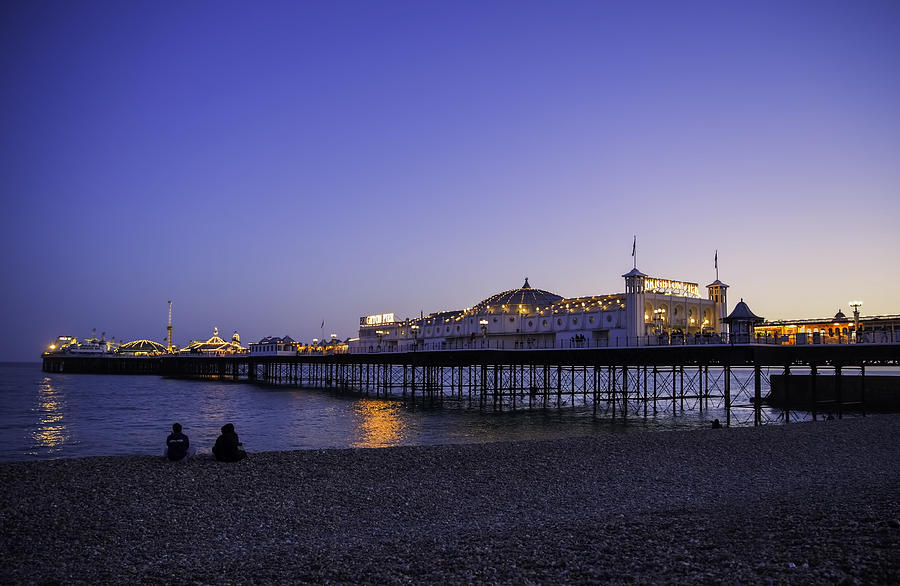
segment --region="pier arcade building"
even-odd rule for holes
[[[698,283],[647,276],[635,268],[624,276],[625,292],[567,298],[549,291],[532,287],[526,277],[522,286],[495,294],[469,308],[435,313],[412,319],[398,320],[393,313],[360,317],[359,339],[351,341],[351,352],[361,352],[468,349],[481,348],[516,349],[623,346],[658,344],[662,339],[679,343],[703,337],[708,340],[726,332],[727,285],[717,280],[707,286],[707,297],[701,297]]]
[[[803,319],[791,319],[764,321],[754,328],[757,339],[763,341],[771,340],[780,344],[832,344],[855,343],[891,343],[900,342],[900,314],[866,316],[860,315],[857,306],[849,317],[839,308],[833,317],[826,317]]]

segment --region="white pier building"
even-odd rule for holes
[[[726,285],[717,279],[707,286],[707,298],[702,298],[698,283],[647,276],[635,268],[624,276],[625,293],[566,298],[548,291],[531,287],[527,278],[521,287],[496,294],[467,309],[435,313],[412,319],[397,320],[392,313],[360,317],[359,339],[351,341],[350,352],[370,352],[493,348],[502,349],[524,349],[652,345],[671,343],[713,342],[728,331],[724,320],[727,315]]]

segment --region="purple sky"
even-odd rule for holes
[[[638,267],[648,275],[710,283],[715,249],[732,306],[740,297],[767,319],[829,316],[857,297],[865,302],[862,314],[900,313],[900,2],[721,2],[708,2],[62,2],[17,1],[0,4],[0,152],[5,327],[0,360],[33,360],[60,333],[85,337],[95,328],[119,339],[164,338],[168,298],[174,300],[176,344],[238,329],[245,342],[283,333],[307,341],[322,334],[355,335],[361,315],[393,311],[400,317],[470,306],[491,294],[529,283],[565,296],[620,292],[631,263],[632,235],[638,234]]]

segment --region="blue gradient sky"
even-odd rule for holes
[[[864,300],[863,314],[900,313],[900,34],[900,2],[771,2],[71,2],[5,2],[0,9],[0,162],[5,324],[0,359],[31,360],[58,334],[89,335],[92,327],[118,339],[164,338],[167,300],[174,299],[176,344],[238,329],[245,342],[273,333],[308,340],[321,334],[355,335],[360,315],[393,311],[400,317],[464,307],[523,282],[567,296],[620,292],[631,263],[632,235],[638,234],[638,267],[648,274],[707,283],[714,279],[714,250],[733,305],[741,296],[765,318],[829,316],[854,297]]]

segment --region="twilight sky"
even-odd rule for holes
[[[713,256],[718,249],[720,278],[730,285],[730,306],[743,297],[756,313],[770,319],[828,316],[862,298],[864,315],[900,313],[900,1],[475,2],[386,1],[304,2],[68,2],[25,0],[0,4],[0,177],[5,325],[0,360],[37,360],[42,349],[60,333],[86,337],[95,328],[119,339],[164,339],[168,298],[174,300],[175,343],[238,330],[245,342],[284,333],[308,342],[323,332],[355,337],[361,315],[394,311],[400,317],[471,306],[491,294],[529,283],[565,296],[621,292],[635,233],[638,267],[647,274],[708,284],[715,279]]]

